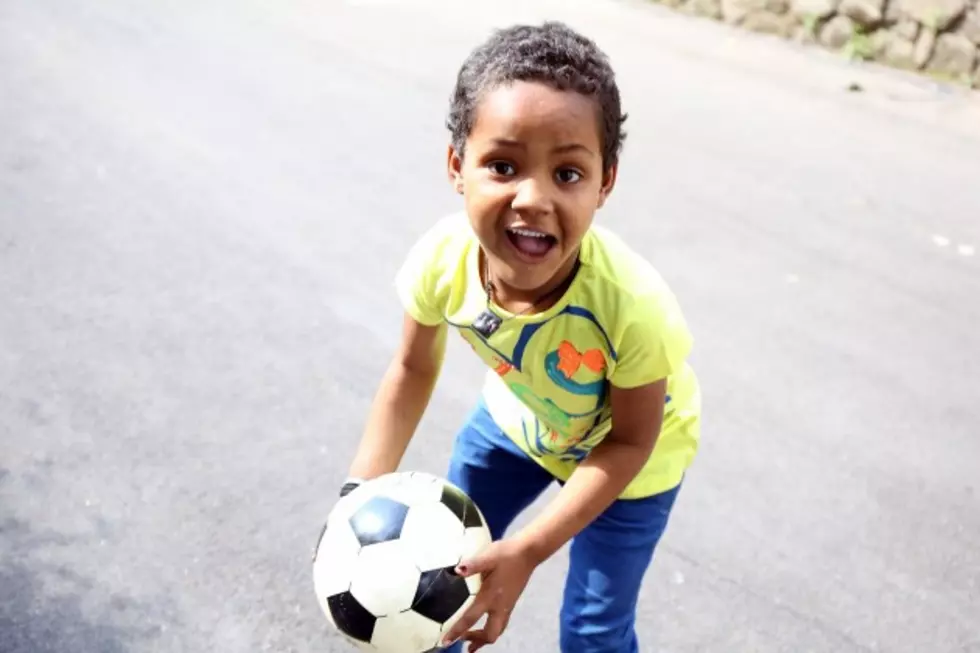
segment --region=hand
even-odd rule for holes
[[[483,574],[481,588],[473,602],[447,633],[442,646],[451,644],[459,639],[470,642],[469,652],[473,653],[485,645],[495,643],[507,626],[511,614],[537,565],[536,561],[525,548],[515,541],[505,539],[494,542],[476,557],[461,561],[456,570],[459,575],[465,577]],[[488,615],[485,627],[479,630],[470,630],[484,615]]]

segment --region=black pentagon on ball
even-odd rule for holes
[[[450,509],[463,524],[465,528],[478,527],[483,525],[483,520],[477,507],[470,497],[454,486],[444,485],[440,501]]]
[[[469,588],[464,578],[455,573],[452,567],[422,572],[411,610],[441,625],[448,621],[459,609],[470,596]]]
[[[400,535],[409,510],[408,506],[390,498],[382,496],[375,496],[370,499],[355,512],[349,519],[350,526],[362,547],[398,539]]]
[[[369,643],[373,635],[376,619],[350,592],[346,591],[327,597],[328,608],[338,629],[353,639]]]

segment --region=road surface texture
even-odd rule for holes
[[[434,219],[459,205],[443,174],[445,107],[456,66],[492,25],[559,16],[598,39],[620,69],[630,129],[618,191],[600,217],[652,258],[678,292],[698,341],[694,358],[705,394],[704,444],[644,589],[640,613],[641,650],[667,653],[980,652],[980,449],[977,360],[980,349],[980,114],[967,94],[893,72],[847,65],[838,58],[639,4],[596,2],[534,3],[362,2],[98,2],[6,0],[0,7],[0,645],[2,653],[286,652],[341,653],[349,649],[326,625],[313,596],[309,553],[355,447],[373,390],[397,340],[399,312],[390,280],[409,244]],[[454,340],[445,375],[404,467],[442,473],[451,437],[475,397],[482,371],[468,350]],[[537,572],[497,651],[555,651],[562,553]]]

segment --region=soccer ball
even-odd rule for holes
[[[456,486],[435,476],[419,472],[396,472],[372,479],[339,500],[330,513],[313,553],[314,588],[320,606],[331,625],[360,650],[375,653],[421,653],[438,649],[442,636],[471,604],[482,583],[479,574],[464,579],[453,572],[460,560],[478,553],[491,543],[491,533],[477,505]]]

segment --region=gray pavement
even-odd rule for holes
[[[411,240],[438,216],[458,206],[443,174],[445,104],[457,64],[491,25],[556,15],[590,31],[619,65],[630,122],[620,187],[600,217],[649,255],[678,292],[698,340],[694,359],[705,391],[704,444],[646,585],[641,607],[643,651],[729,653],[980,652],[980,454],[977,357],[980,350],[980,113],[968,95],[890,71],[845,65],[830,56],[633,3],[501,2],[477,8],[443,2],[99,2],[6,0],[0,4],[0,650],[5,653],[282,652],[340,653],[348,649],[329,630],[312,597],[309,551],[353,451],[368,403],[399,332],[391,277]],[[404,467],[441,473],[454,430],[474,399],[482,370],[455,341],[443,381]],[[498,651],[554,651],[563,555],[536,574]],[[855,78],[866,92],[842,91]]]

